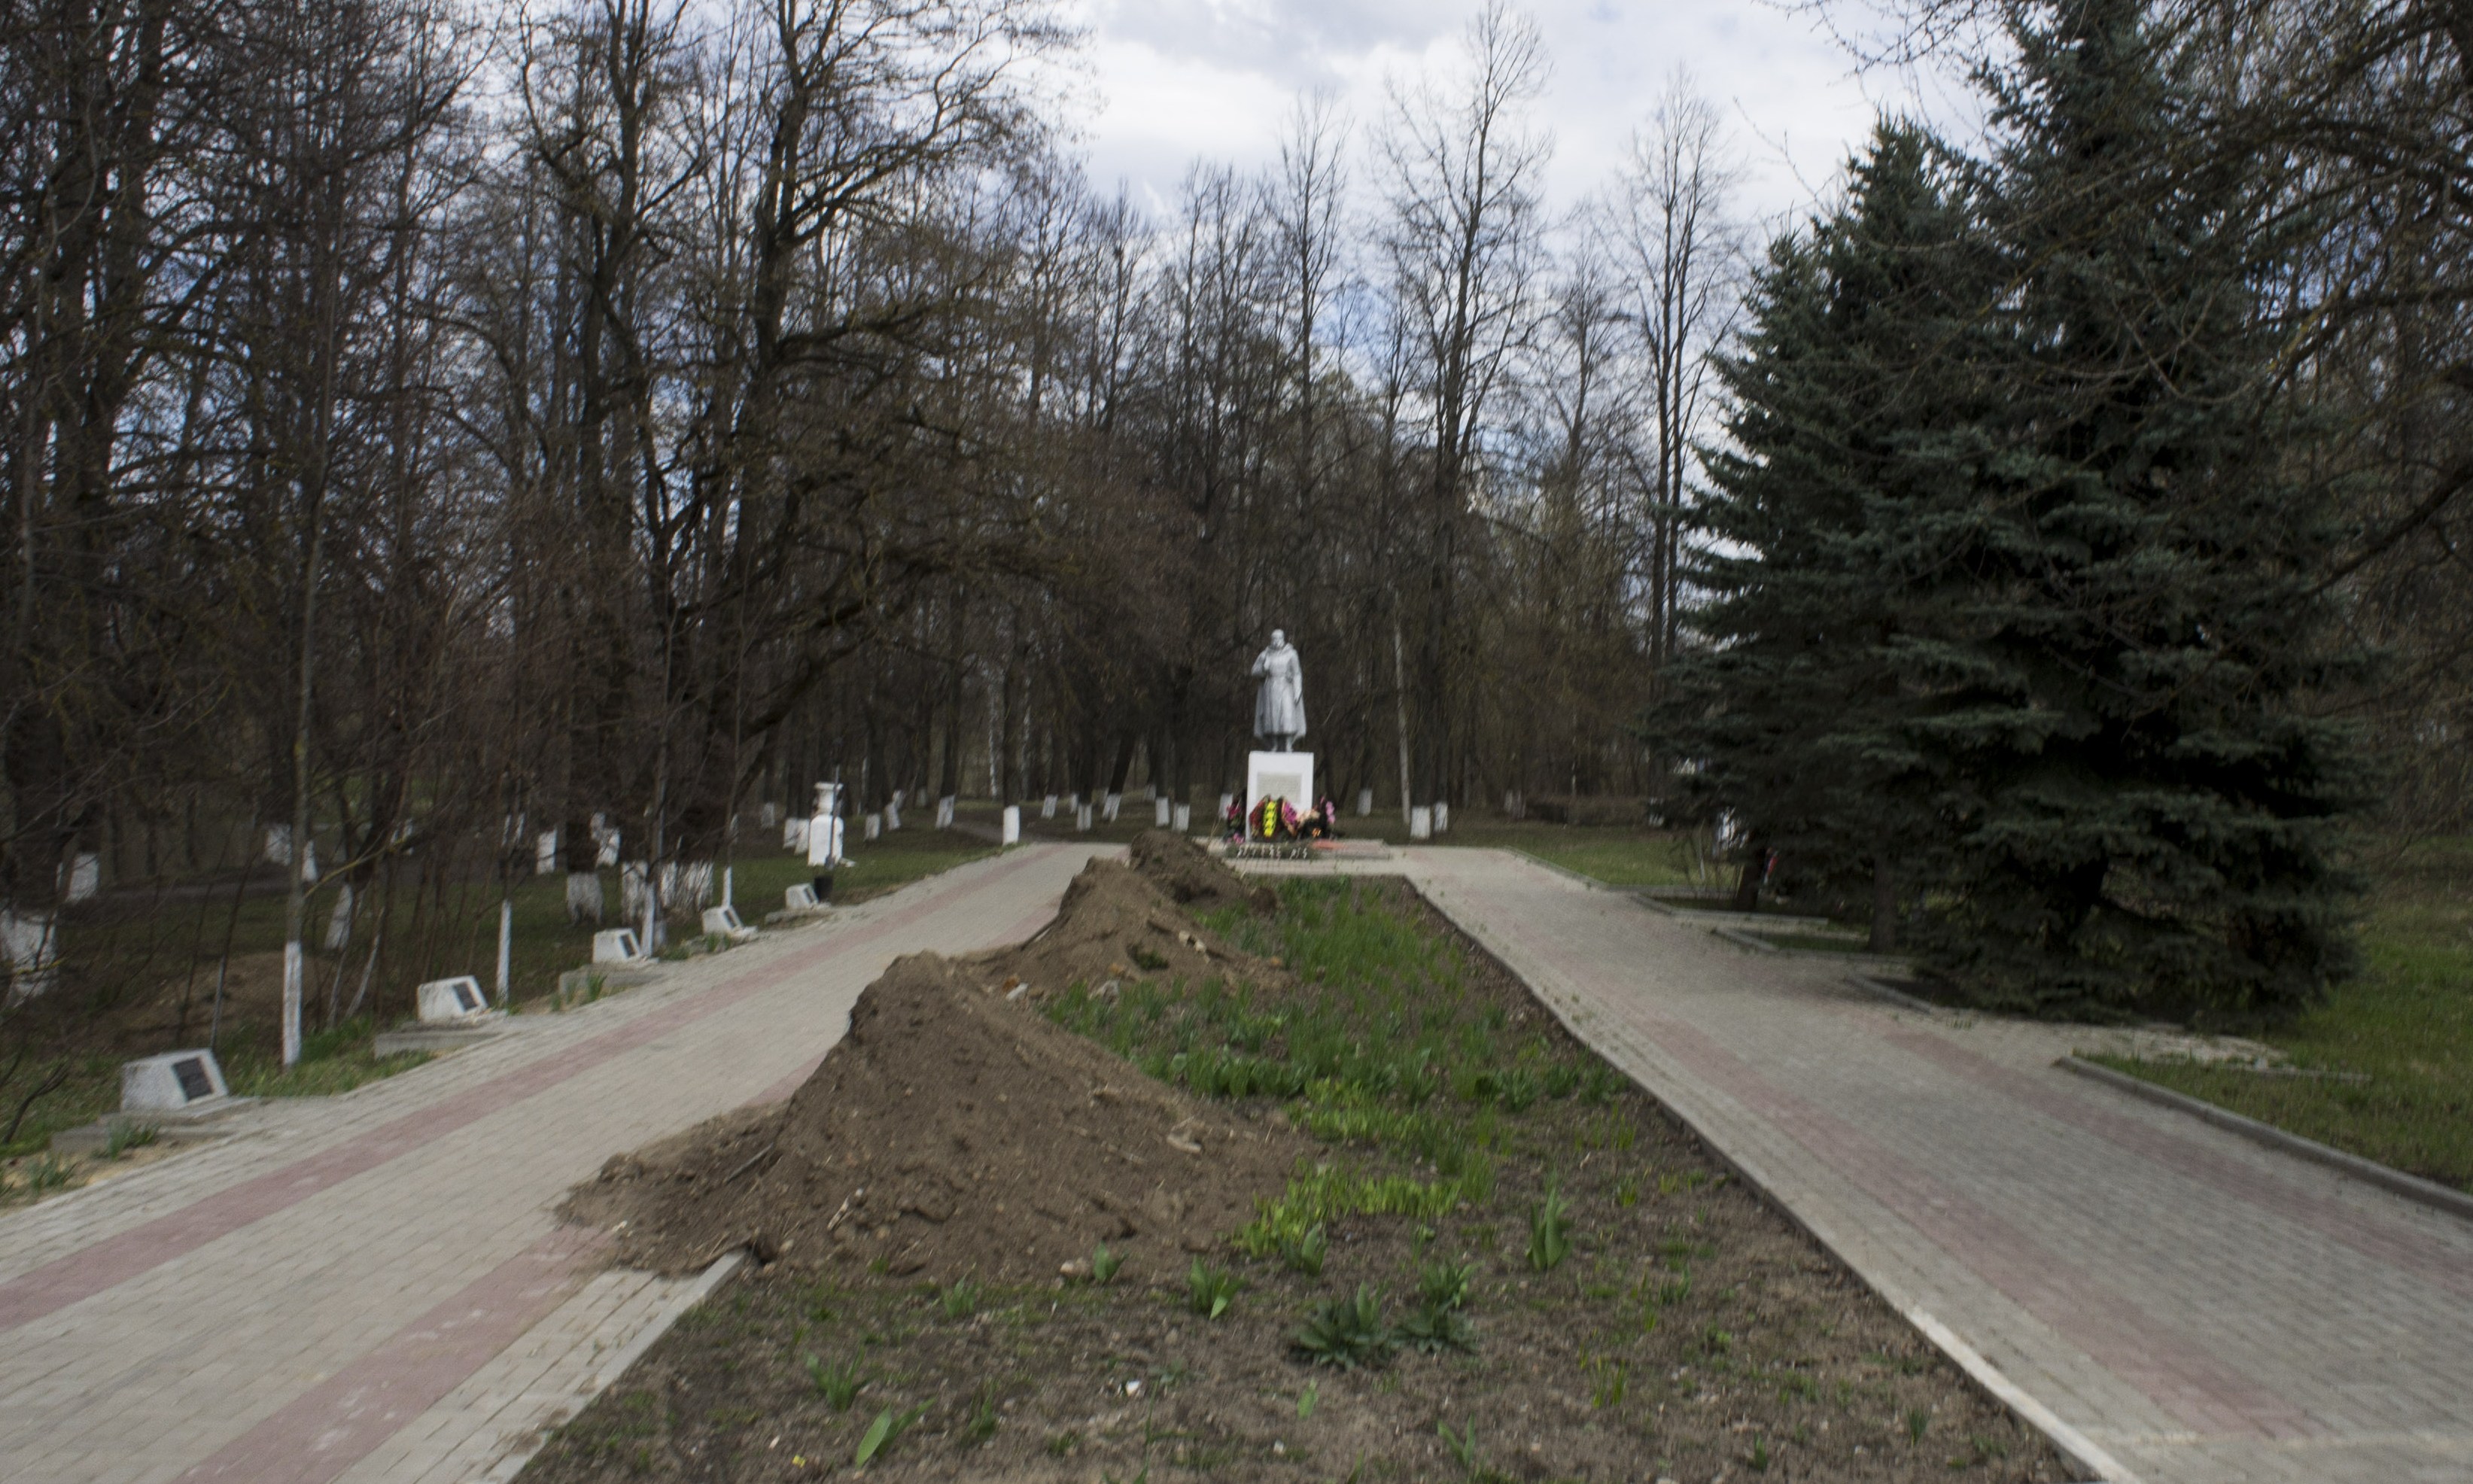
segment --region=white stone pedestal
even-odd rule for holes
[[[1246,816],[1249,822],[1261,800],[1268,796],[1283,799],[1301,815],[1312,809],[1317,802],[1314,792],[1314,754],[1308,753],[1253,752],[1249,754],[1246,802]]]

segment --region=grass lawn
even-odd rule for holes
[[[2473,837],[2422,841],[2373,866],[2374,889],[2362,931],[2365,971],[2320,1006],[2257,1038],[2289,1053],[2294,1067],[2367,1075],[2366,1083],[2294,1077],[2263,1077],[2241,1070],[2102,1058],[2109,1065],[2314,1139],[2461,1189],[2473,1190]]]
[[[1243,1118],[1285,1118],[1321,1146],[1249,1222],[1206,1252],[1153,1254],[1117,1271],[1098,1247],[1086,1276],[1014,1284],[896,1278],[879,1262],[756,1268],[691,1313],[530,1462],[526,1484],[775,1479],[865,1472],[889,1481],[970,1478],[1264,1481],[1781,1477],[1825,1484],[1935,1478],[2046,1484],[2068,1476],[2058,1458],[1619,1073],[1571,1039],[1534,1001],[1397,881],[1284,880],[1276,918],[1220,913],[1212,924],[1298,975],[1293,990],[1134,976],[1048,1000],[1055,1020]],[[1157,1163],[1165,1201],[1177,1199],[1177,1165]]]

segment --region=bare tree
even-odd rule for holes
[[[1639,338],[1649,435],[1631,462],[1645,515],[1644,586],[1652,659],[1662,660],[1672,654],[1678,629],[1680,547],[1688,523],[1687,504],[1693,442],[1703,435],[1712,357],[1728,335],[1742,266],[1740,229],[1727,214],[1734,179],[1721,117],[1683,73],[1671,77],[1648,119],[1637,130],[1598,228],[1628,290],[1626,314]]]
[[[1537,310],[1531,289],[1543,234],[1537,194],[1551,140],[1525,125],[1522,110],[1543,91],[1549,68],[1534,21],[1497,0],[1471,20],[1464,41],[1466,72],[1446,84],[1425,82],[1394,88],[1390,124],[1381,138],[1391,216],[1382,235],[1390,269],[1391,308],[1416,353],[1415,386],[1429,438],[1421,538],[1426,542],[1413,685],[1417,791],[1423,799],[1445,802],[1452,792],[1455,731],[1467,698],[1454,682],[1467,667],[1459,602],[1468,530],[1486,477],[1488,420],[1510,383],[1534,328]]]

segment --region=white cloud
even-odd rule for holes
[[[1384,110],[1383,80],[1448,59],[1477,0],[1081,0],[1096,107],[1082,123],[1094,184],[1105,191],[1123,179],[1144,202],[1171,201],[1188,164],[1199,156],[1256,169],[1275,159],[1279,132],[1301,90],[1329,88],[1361,128],[1379,123]],[[1555,206],[1570,206],[1604,181],[1671,71],[1681,66],[1727,114],[1744,162],[1743,209],[1764,218],[1805,209],[1868,131],[1880,103],[1909,109],[1918,107],[1909,82],[1859,73],[1808,12],[1755,0],[1538,0],[1533,7],[1555,69],[1535,115],[1558,146],[1547,182]],[[1949,105],[1928,95],[1926,111],[1945,113]]]

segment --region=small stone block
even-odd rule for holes
[[[598,931],[594,934],[592,963],[597,964],[630,964],[643,962],[645,955],[634,929],[621,928]]]
[[[180,1112],[204,1102],[229,1097],[228,1088],[213,1052],[202,1048],[166,1053],[127,1063],[122,1066],[121,1108],[123,1112]]]
[[[425,982],[417,987],[418,1020],[424,1025],[451,1025],[468,1022],[489,1016],[491,1006],[475,976],[465,975]]]

